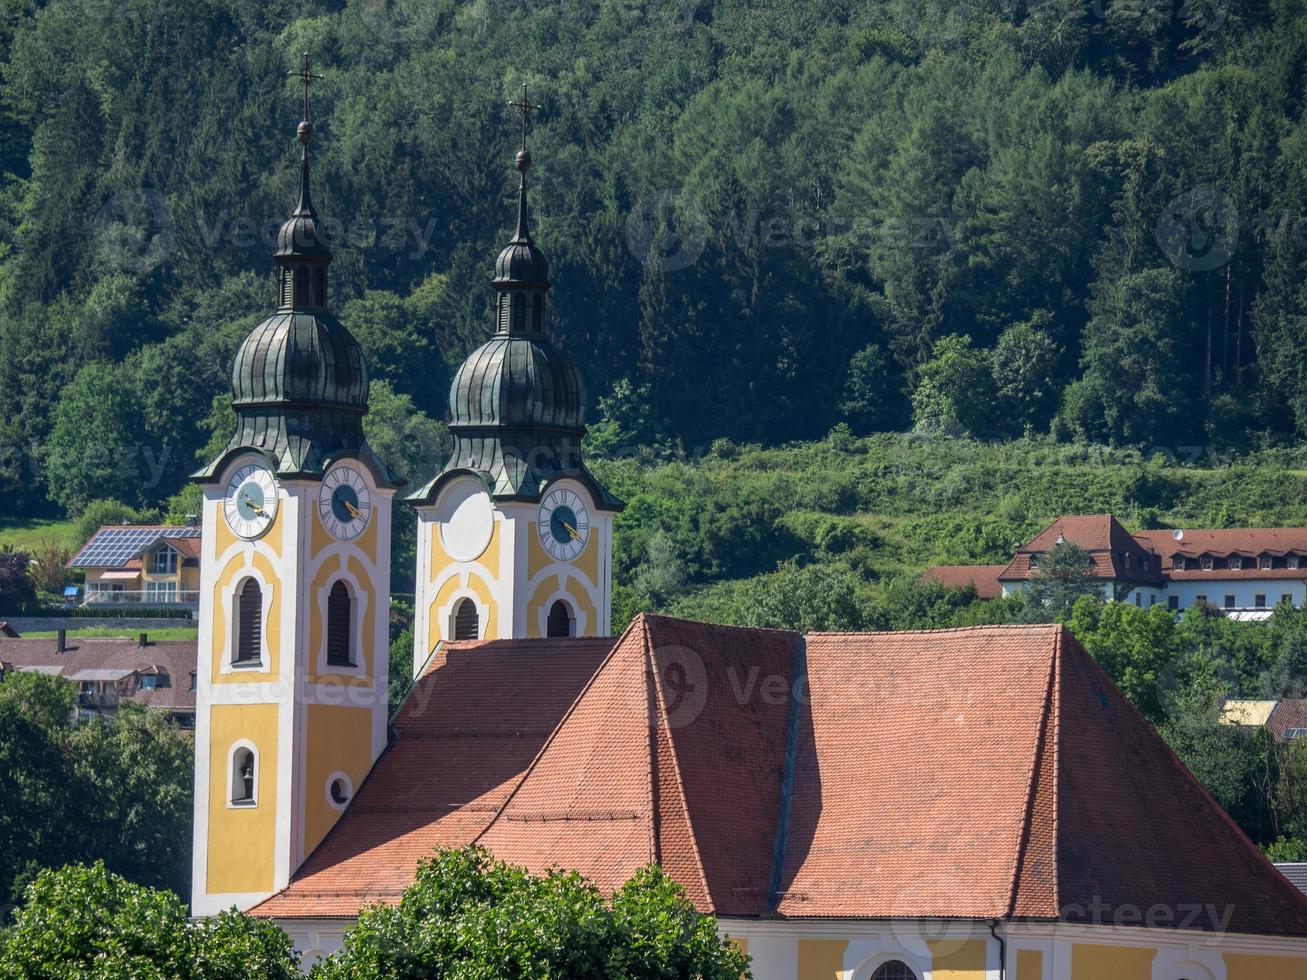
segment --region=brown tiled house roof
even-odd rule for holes
[[[195,692],[191,681],[197,665],[197,641],[151,642],[142,647],[135,639],[113,638],[69,638],[63,652],[58,652],[56,639],[38,638],[0,639],[0,661],[19,670],[45,668],[68,679],[81,671],[121,669],[167,675],[165,684],[152,690],[138,689],[128,699],[180,715],[193,715],[195,711]]]
[[[999,598],[1002,594],[1002,586],[998,578],[1007,566],[1003,565],[946,565],[929,568],[922,576],[922,582],[937,582],[952,588],[974,588],[979,599]]]
[[[1148,530],[1137,532],[1135,538],[1162,556],[1164,570],[1169,578],[1176,580],[1198,580],[1242,578],[1251,579],[1307,579],[1307,528],[1245,528],[1237,529],[1185,530],[1178,541],[1174,536],[1175,532],[1167,530]],[[1175,568],[1176,556],[1186,557],[1191,565],[1205,557],[1214,558],[1216,567],[1206,570],[1199,567]],[[1227,559],[1234,554],[1246,559],[1242,569],[1230,569]],[[1259,568],[1259,560],[1262,556],[1272,559],[1272,568]],[[1298,557],[1300,568],[1289,568],[1287,559],[1291,556]]]
[[[1091,553],[1096,578],[1161,585],[1162,579],[1158,560],[1110,514],[1061,517],[1030,541],[1017,550],[1012,560],[999,577],[1003,581],[1022,581],[1030,579],[1033,572],[1032,557],[1051,552],[1061,538],[1075,544]],[[1147,570],[1143,567],[1147,558]]]
[[[439,845],[485,844],[502,859],[531,868],[574,867],[610,891],[649,861],[659,861],[701,908],[723,916],[1024,918],[1081,921],[1096,907],[1232,905],[1231,931],[1307,935],[1307,903],[1218,807],[1077,642],[1061,626],[987,627],[933,632],[811,635],[721,627],[642,615],[619,640],[525,641],[451,645],[422,677],[395,722],[398,733],[345,814],[284,890],[257,907],[256,914],[280,917],[352,917],[369,901],[395,902],[423,856]]]

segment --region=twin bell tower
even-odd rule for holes
[[[250,333],[235,355],[231,381],[237,428],[223,453],[194,475],[204,494],[200,583],[192,908],[197,916],[235,906],[246,910],[282,888],[347,807],[387,743],[391,542],[394,497],[402,484],[370,448],[364,433],[369,384],[364,350],[329,308],[331,252],[310,195],[310,72],[307,59],[295,75],[304,85],[299,200],[276,238],[279,308]],[[454,451],[433,480],[406,498],[417,520],[415,675],[441,644],[454,641],[605,635],[610,631],[612,517],[623,506],[590,475],[582,458],[584,406],[579,375],[569,356],[546,337],[549,262],[531,238],[527,201],[529,103],[525,89],[517,107],[522,117],[516,228],[495,264],[492,337],[468,356],[454,376],[448,402]]]

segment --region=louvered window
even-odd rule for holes
[[[572,618],[566,604],[561,599],[554,602],[550,610],[547,622],[547,637],[568,637],[572,635]]]
[[[294,306],[298,308],[309,306],[309,270],[303,266],[298,266],[294,272]]]
[[[258,663],[260,659],[262,624],[262,596],[261,589],[257,582],[251,579],[246,581],[239,593],[237,604],[237,632],[234,661],[238,664]]]
[[[532,320],[532,327],[535,332],[541,332],[543,325],[543,311],[544,301],[542,295],[536,294],[533,299]]]
[[[512,300],[513,328],[514,332],[520,332],[525,330],[526,322],[526,315],[525,298],[523,294],[514,292]]]
[[[479,638],[479,617],[475,603],[469,598],[465,598],[456,606],[454,628],[454,640],[474,640]]]
[[[329,594],[327,608],[327,659],[330,666],[353,666],[352,647],[352,599],[346,585],[338,580],[332,587]]]

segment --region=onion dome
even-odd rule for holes
[[[527,173],[533,160],[526,148],[526,125],[533,107],[527,100],[524,87],[522,102],[512,104],[523,112],[523,144],[514,161],[519,177],[517,223],[511,240],[498,256],[491,286],[496,293],[492,337],[469,355],[453,376],[449,401],[449,428],[454,438],[453,454],[439,476],[410,499],[429,503],[445,480],[460,472],[478,475],[498,499],[536,500],[550,480],[567,474],[591,486],[599,509],[619,510],[623,504],[605,492],[584,467],[580,444],[585,434],[583,385],[572,359],[545,335],[546,295],[550,288],[548,260],[530,236],[527,201]]]
[[[198,480],[216,479],[228,458],[244,450],[263,451],[281,476],[319,476],[337,456],[350,455],[366,463],[380,482],[389,486],[397,484],[367,445],[361,423],[368,408],[369,379],[363,348],[328,308],[328,268],[332,256],[310,198],[309,145],[314,131],[308,115],[307,89],[310,78],[306,57],[303,70],[295,74],[306,82],[305,115],[296,132],[301,148],[300,194],[296,209],[280,229],[274,257],[278,267],[279,309],[255,328],[242,343],[232,364],[231,387],[239,426],[222,457],[195,475]]]

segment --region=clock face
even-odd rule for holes
[[[273,524],[277,508],[277,485],[274,477],[268,468],[259,464],[251,463],[239,468],[228,482],[224,502],[224,512],[227,522],[235,534],[246,539],[258,538]]]
[[[542,545],[551,556],[558,560],[573,560],[584,550],[589,536],[589,514],[583,498],[571,490],[561,488],[549,492],[541,502],[538,520],[538,531]]]
[[[318,505],[320,518],[323,524],[334,537],[343,540],[352,540],[365,530],[370,520],[372,505],[369,487],[363,476],[355,469],[347,465],[332,467],[320,485]]]

